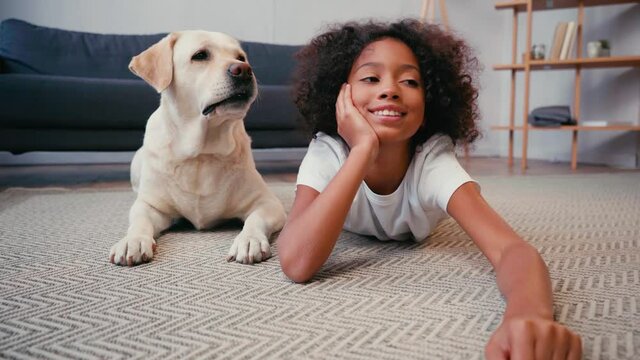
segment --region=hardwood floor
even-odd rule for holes
[[[49,165],[27,166],[0,166],[0,191],[9,187],[63,187],[72,188],[87,187],[110,188],[130,188],[129,177],[129,164],[97,164],[95,165]],[[640,169],[617,169],[604,166],[580,164],[577,170],[572,171],[568,163],[556,163],[538,160],[529,160],[529,167],[526,172],[521,172],[519,162],[515,163],[513,167],[508,167],[506,158],[484,157],[472,157],[467,160],[460,159],[462,166],[473,176],[495,175],[500,176],[529,176],[546,175],[627,172],[640,172]],[[267,182],[295,181],[299,161],[290,161],[288,162],[258,162],[256,166]]]

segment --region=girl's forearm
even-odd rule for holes
[[[552,294],[548,271],[546,266],[536,249],[523,240],[489,205],[482,197],[477,187],[472,183],[466,183],[453,193],[448,204],[447,211],[460,225],[467,232],[491,263],[495,270],[498,286],[507,300],[507,308],[505,312],[505,317],[523,314],[538,314],[547,318],[552,318]]]
[[[532,316],[538,316],[549,319],[553,319],[553,304],[551,284],[547,267],[535,248],[524,242],[506,248],[496,269],[497,284],[507,300],[507,306],[503,317]]]
[[[278,239],[279,253],[284,273],[291,279],[297,282],[303,282],[309,280],[321,267],[330,255],[341,231],[354,198],[363,180],[372,156],[371,151],[364,147],[359,147],[351,150],[347,159],[339,171],[323,192],[318,195],[308,207],[287,222]]]

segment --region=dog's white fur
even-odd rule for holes
[[[154,237],[167,228],[177,219],[186,218],[198,229],[209,228],[226,219],[238,218],[244,221],[244,226],[230,248],[227,259],[243,263],[259,262],[271,257],[269,239],[272,233],[281,229],[285,220],[285,212],[281,203],[270,191],[256,169],[250,147],[250,139],[245,130],[243,120],[257,93],[256,81],[249,70],[250,79],[243,83],[241,91],[247,98],[217,106],[214,111],[204,116],[204,108],[238,94],[239,87],[231,74],[231,65],[245,63],[246,55],[236,40],[225,34],[200,31],[173,32],[131,60],[130,69],[161,93],[160,107],[148,119],[143,145],[135,154],[131,167],[131,181],[137,197],[129,213],[129,227],[126,235],[110,249],[110,262],[122,265],[135,265],[152,259],[156,244]],[[206,61],[191,58],[200,51],[208,55]]]

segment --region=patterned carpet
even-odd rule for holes
[[[133,192],[121,190],[42,190],[10,189],[0,193],[0,358],[177,358],[372,359],[480,359],[487,340],[500,321],[504,306],[490,264],[453,221],[444,221],[426,244],[380,242],[347,233],[342,235],[331,258],[311,284],[294,284],[283,277],[276,256],[267,262],[251,266],[225,262],[224,258],[240,225],[233,223],[215,231],[197,232],[183,224],[162,236],[154,262],[133,268],[113,266],[107,262],[108,250],[127,230],[127,212],[134,198]],[[549,266],[553,282],[556,318],[583,336],[585,359],[640,359],[640,172],[611,174],[479,178],[486,198],[524,238],[536,246]],[[270,185],[289,207],[294,195],[291,183]]]

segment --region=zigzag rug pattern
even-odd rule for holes
[[[10,189],[0,193],[0,358],[179,358],[372,359],[482,359],[484,345],[501,320],[504,305],[490,264],[455,222],[446,219],[424,244],[376,241],[343,231],[332,257],[310,284],[294,284],[281,273],[275,245],[273,259],[253,266],[225,262],[225,256],[240,225],[232,224],[200,233],[183,224],[168,231],[158,241],[158,252],[151,263],[132,268],[115,266],[107,262],[108,249],[127,231],[127,212],[135,197],[130,190],[42,190]],[[554,289],[556,317],[583,337],[585,359],[638,359],[640,351],[640,173],[628,173],[560,176],[484,177],[479,179],[486,198],[526,240],[536,246],[549,266]],[[293,184],[269,184],[288,207],[293,199]]]

